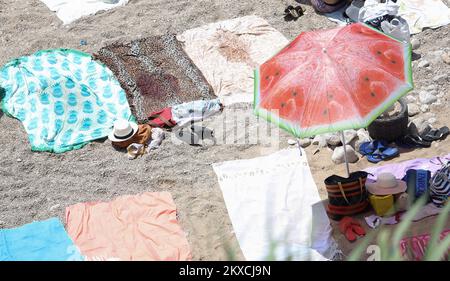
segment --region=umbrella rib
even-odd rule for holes
[[[277,92],[278,88],[282,88],[284,84],[285,85],[286,85],[286,81],[288,82],[292,80],[291,78],[294,78],[298,76],[298,72],[303,69],[307,61],[304,61],[303,63],[299,65],[294,68],[287,74],[282,78],[273,86],[273,88],[272,92],[266,97],[271,99],[278,94]]]
[[[305,101],[310,99],[310,97],[314,88],[318,88],[315,86],[318,85],[322,80],[323,76],[321,75],[318,76],[320,77],[318,80],[317,79],[315,84],[310,86],[304,97]],[[311,107],[307,107],[305,102],[304,110],[302,112],[301,119],[300,117],[299,124],[299,128],[302,129],[301,125],[303,122],[306,111],[305,109]],[[314,72],[310,77],[312,76],[314,77],[319,70],[323,70],[323,67],[317,67]],[[313,100],[316,102],[317,99]],[[315,107],[314,105],[313,108]]]
[[[349,89],[347,84],[343,82],[340,83],[346,91],[345,93],[348,99],[352,102],[353,106],[353,109],[357,109],[356,104],[351,94],[349,93],[354,92],[356,92],[351,88]],[[344,67],[340,67],[342,66],[335,61],[336,60],[331,59],[331,60],[335,66],[336,69],[340,69],[342,71],[337,72],[337,75],[340,76],[339,72],[345,75],[347,79],[347,81],[352,81],[348,73]],[[362,124],[362,118],[360,114],[357,110],[354,110],[358,113],[359,119],[358,117],[360,124],[357,126],[361,126]]]
[[[376,64],[378,68],[379,69],[385,73],[389,76],[400,82],[404,82],[403,81],[391,73],[386,70],[382,65],[378,64]],[[359,59],[362,60],[368,64],[374,63],[371,61],[369,61],[363,57],[357,56],[355,56],[351,54],[348,55],[348,56],[355,59]]]

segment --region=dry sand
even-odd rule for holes
[[[227,246],[235,249],[237,259],[243,259],[236,240],[216,178],[210,164],[215,162],[256,157],[275,151],[278,146],[229,144],[203,147],[195,147],[184,144],[176,144],[169,137],[158,150],[140,159],[129,161],[124,154],[113,149],[108,141],[93,142],[82,149],[58,155],[46,153],[31,152],[26,133],[19,121],[5,116],[0,113],[0,228],[14,227],[58,215],[64,222],[64,207],[79,202],[105,200],[110,200],[119,195],[140,193],[146,191],[170,191],[178,207],[180,223],[187,233],[195,260],[220,260],[229,258],[226,253]],[[20,55],[30,54],[41,49],[67,47],[93,53],[106,44],[119,40],[125,41],[137,38],[169,32],[176,33],[211,22],[253,14],[263,17],[290,39],[302,31],[335,26],[324,17],[315,14],[309,5],[305,5],[308,13],[296,22],[284,22],[283,17],[284,8],[295,1],[187,0],[131,0],[127,6],[85,18],[66,26],[38,0],[21,1],[9,0],[0,0],[0,65]],[[414,80],[417,89],[433,84],[432,78],[440,74],[449,74],[450,66],[443,63],[434,52],[450,46],[449,26],[433,30],[427,30],[415,36],[423,43],[417,53],[425,57],[430,57],[431,67],[418,69],[414,63]],[[326,198],[322,180],[332,173],[345,174],[345,165],[332,165],[330,152],[327,148],[314,155],[315,146],[306,149],[314,177],[322,197]],[[388,162],[396,162],[414,158],[441,155],[450,151],[450,137],[443,141],[435,143],[431,148],[402,153],[400,157]],[[438,86],[438,91],[445,94],[442,105],[431,108],[438,120],[436,126],[450,123],[449,110],[450,86],[448,82]],[[249,117],[248,126],[257,126],[248,105],[236,105],[226,109],[225,113],[240,107]],[[205,122],[209,127],[219,132],[223,127],[219,116]],[[350,166],[352,170],[362,169],[370,165],[365,158]],[[419,234],[425,232],[433,219],[429,219],[416,227]],[[279,147],[286,147],[289,134],[281,133]],[[235,132],[234,126],[228,126],[225,131],[217,134],[230,134]],[[345,252],[352,247],[337,236]],[[88,41],[86,46],[78,45],[81,39]]]

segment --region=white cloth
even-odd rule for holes
[[[221,99],[215,99],[211,100],[199,100],[175,105],[171,107],[172,119],[177,123],[176,128],[172,128],[175,130],[180,127],[183,127],[194,122],[199,122],[220,112],[222,107]]]
[[[56,12],[58,17],[64,24],[68,24],[84,16],[92,15],[99,11],[112,9],[117,7],[122,6],[127,4],[129,0],[118,0],[118,2],[114,4],[110,4],[106,3],[101,0],[39,0],[48,6],[49,10]]]
[[[290,42],[278,31],[272,27],[263,19],[252,15],[225,21],[213,23],[205,26],[189,30],[177,36],[177,39],[183,43],[185,51],[202,72],[216,94],[225,105],[241,102],[252,102],[254,89],[254,69],[274,55]]]
[[[381,225],[393,225],[398,223],[398,222],[395,216],[389,217],[386,218],[374,215],[371,215],[364,218],[368,226],[374,229]]]
[[[217,175],[229,215],[237,238],[246,260],[266,260],[270,258],[277,260],[284,260],[290,257],[294,260],[321,260],[332,259],[338,252],[337,245],[331,236],[332,229],[315,183],[312,177],[305,153],[301,156],[298,149],[285,149],[270,155],[247,160],[239,160],[213,164],[213,169]],[[271,253],[271,247],[275,245],[275,250]]]
[[[165,138],[165,132],[160,128],[152,128],[151,132],[152,132],[151,136],[151,140],[148,146],[148,148],[147,152],[149,152],[149,150],[157,149]]]
[[[423,28],[429,27],[430,28],[435,28],[446,25],[450,23],[450,9],[440,0],[398,0],[397,3],[400,7],[398,14],[402,17],[408,22],[411,34],[415,34],[421,32]]]
[[[398,14],[399,6],[399,5],[391,1],[387,1],[384,3],[380,3],[380,0],[366,0],[363,7],[360,9],[359,14],[359,21],[362,22],[366,22],[385,15],[394,15],[394,16]]]

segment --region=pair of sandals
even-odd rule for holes
[[[287,21],[295,21],[299,18],[304,15],[304,9],[299,5],[295,7],[291,5],[290,5],[285,9],[284,14],[284,19]]]
[[[349,242],[353,242],[357,240],[358,237],[361,237],[366,235],[366,233],[364,229],[358,221],[348,216],[343,218],[342,219],[339,223],[339,228],[340,232],[344,235]]]
[[[438,129],[434,129],[430,126],[426,126],[428,127],[419,135],[415,134],[409,134],[401,138],[397,142],[397,144],[402,147],[409,148],[425,148],[430,147],[432,142],[435,141],[444,139],[448,135],[450,134],[450,129],[446,126],[442,127]]]
[[[364,156],[366,156],[367,160],[372,163],[377,163],[384,160],[388,160],[398,156],[400,151],[394,147],[390,147],[387,142],[380,140],[373,140],[375,141],[366,142],[362,143],[359,148],[359,152]]]
[[[214,135],[214,131],[208,128],[192,125],[193,126],[183,128],[179,130],[175,131],[175,134],[178,139],[190,145],[198,146],[202,144],[205,144],[205,140],[211,140],[214,146],[216,143],[216,139]]]

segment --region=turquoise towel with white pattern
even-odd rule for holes
[[[101,138],[106,137],[113,127],[114,121],[121,118],[129,120],[133,118],[126,98],[126,94],[113,74],[107,67],[93,60],[90,55],[79,51],[67,49],[41,50],[30,56],[21,57],[13,60],[0,69],[0,95],[3,90],[2,110],[7,114],[21,121],[28,135],[32,150],[59,153],[80,148],[90,141]]]

